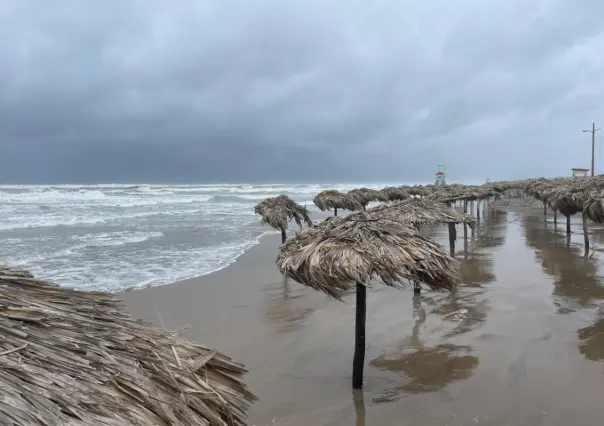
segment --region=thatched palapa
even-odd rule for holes
[[[476,221],[473,217],[455,210],[440,202],[424,199],[418,199],[416,198],[404,201],[395,201],[384,203],[372,208],[368,212],[375,217],[384,217],[415,225],[417,227],[428,225],[451,223],[455,224],[466,223],[471,227],[475,226]]]
[[[354,189],[348,192],[348,195],[355,199],[362,205],[362,209],[365,210],[367,205],[371,202],[378,201],[388,201],[388,196],[382,192],[374,189],[369,189],[364,187],[362,188]]]
[[[381,192],[385,195],[386,199],[390,201],[399,200],[405,200],[411,197],[410,196],[405,187],[393,187],[392,186],[381,189]]]
[[[435,290],[448,290],[461,281],[457,268],[457,264],[439,245],[409,226],[388,218],[376,218],[362,211],[343,218],[333,217],[313,228],[302,231],[283,245],[277,259],[277,264],[280,271],[294,280],[339,300],[347,292],[356,288],[355,350],[353,365],[353,388],[362,388],[365,348],[366,286],[374,277],[389,286],[402,287],[405,279],[423,282]]]
[[[411,227],[391,218],[374,217],[367,213],[360,212],[341,218],[333,217],[317,226],[302,231],[284,244],[277,258],[277,264],[280,271],[298,282],[325,293],[339,300],[347,292],[355,288],[357,283],[367,283],[374,278],[380,279],[385,285],[397,287],[406,286],[405,280],[416,280],[424,283],[434,290],[449,290],[459,279],[457,264],[440,246]]]
[[[336,190],[324,190],[316,195],[313,201],[316,206],[322,211],[333,209],[335,217],[337,215],[338,210],[358,211],[363,209],[363,206],[355,198]]]
[[[593,191],[588,194],[584,203],[584,211],[588,219],[596,223],[604,223],[604,191],[599,190],[597,191]]]
[[[286,241],[286,231],[290,220],[294,219],[301,229],[305,222],[308,226],[312,226],[312,221],[309,213],[305,206],[298,204],[286,195],[280,195],[275,197],[270,197],[259,203],[255,207],[255,213],[262,215],[262,224],[267,224],[276,229],[280,230],[282,235],[282,242]]]
[[[248,406],[255,398],[247,389],[241,378],[246,371],[243,366],[217,351],[184,339],[177,334],[131,318],[120,303],[110,294],[98,292],[84,292],[67,289],[34,279],[28,272],[0,269],[0,328],[2,332],[0,343],[0,425],[97,425],[101,426],[194,425],[231,426],[247,424],[245,413]]]

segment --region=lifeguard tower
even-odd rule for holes
[[[435,175],[435,185],[437,186],[446,185],[445,174],[446,167],[443,165],[438,165],[438,170]]]

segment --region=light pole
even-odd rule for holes
[[[596,129],[595,126],[595,122],[593,122],[592,125],[592,129],[590,130],[583,130],[583,132],[588,132],[592,134],[592,146],[591,167],[591,175],[593,178],[594,174],[595,168],[594,169],[595,155],[595,132],[601,130],[601,128]]]

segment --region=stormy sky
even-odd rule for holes
[[[364,1],[356,0],[255,1],[227,0],[0,0],[0,183],[197,182],[430,182],[438,164],[446,164],[449,181],[459,181],[569,175],[571,167],[590,167],[591,135],[581,132],[595,121],[604,127],[604,2],[581,0],[421,0]],[[596,140],[596,173],[604,173],[604,129]]]

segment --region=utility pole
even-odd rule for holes
[[[592,146],[591,167],[591,175],[593,178],[595,170],[594,166],[595,160],[595,132],[601,130],[601,128],[596,129],[595,126],[595,122],[592,122],[592,129],[590,130],[583,130],[583,132],[588,132],[592,134]]]

